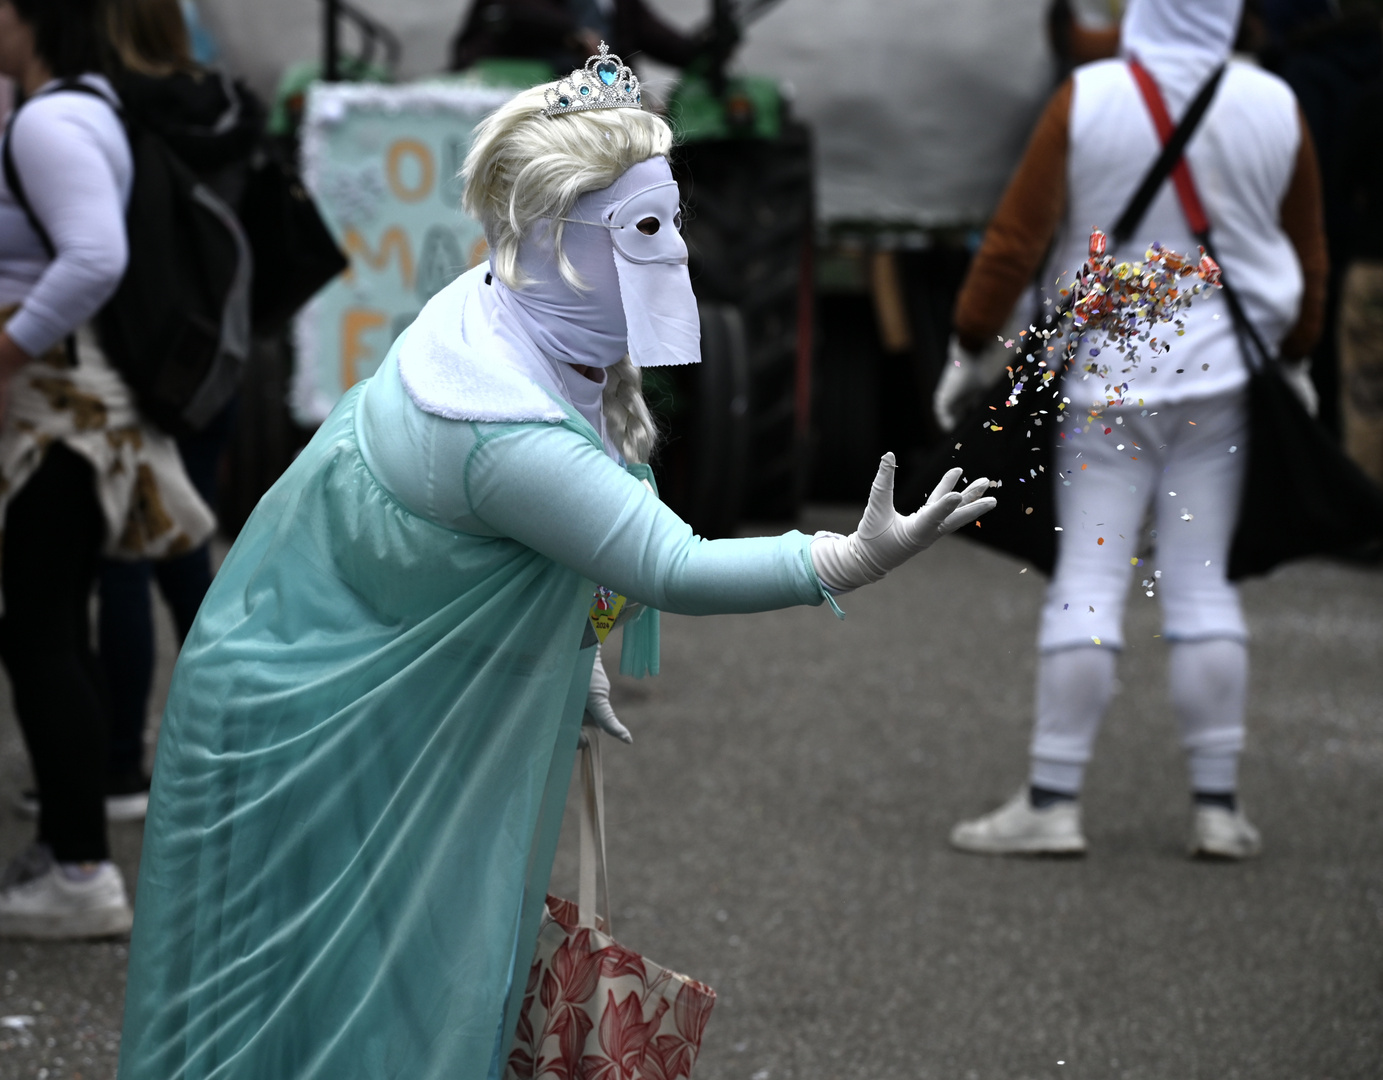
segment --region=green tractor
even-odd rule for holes
[[[703,536],[727,536],[742,518],[781,519],[794,517],[804,490],[812,370],[814,205],[811,137],[773,81],[728,75],[725,64],[742,27],[777,0],[714,0],[715,46],[687,70],[670,98],[667,111],[679,139],[674,168],[686,207],[684,227],[702,322],[702,363],[684,368],[658,368],[645,371],[646,395],[666,434],[654,463],[665,499]],[[235,527],[306,435],[285,419],[281,405],[291,364],[287,337],[260,348],[235,450],[237,491],[222,516]],[[276,134],[292,147],[306,87],[317,78],[391,82],[399,46],[388,30],[344,0],[323,0],[325,52],[320,64],[298,65],[284,75],[272,117]],[[554,77],[546,64],[522,59],[483,59],[459,77],[492,85],[527,86]]]
[[[702,364],[690,369],[662,368],[645,372],[647,397],[666,422],[667,434],[659,462],[666,499],[704,536],[728,535],[746,517],[761,521],[794,518],[805,488],[813,361],[813,257],[815,224],[812,142],[809,127],[793,117],[788,100],[772,79],[726,74],[727,55],[720,51],[684,73],[666,109],[680,141],[673,165],[686,207],[684,230],[690,253],[692,278],[702,315]],[[750,0],[733,8],[730,0],[714,0],[715,41],[736,42],[740,29],[777,0]]]
[[[804,490],[812,368],[814,203],[811,137],[807,127],[795,119],[777,84],[769,79],[726,74],[729,55],[744,26],[774,5],[778,0],[713,0],[713,47],[686,70],[666,105],[679,142],[673,165],[686,208],[684,226],[702,325],[702,363],[686,368],[654,368],[644,371],[645,394],[665,433],[655,461],[663,496],[702,536],[730,535],[741,518],[780,519],[794,517]],[[544,63],[492,57],[467,68],[466,77],[493,84],[526,86],[555,76]]]

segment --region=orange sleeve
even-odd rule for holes
[[[1070,57],[1072,65],[1077,66],[1103,59],[1115,57],[1118,53],[1120,42],[1120,24],[1104,29],[1090,29],[1083,26],[1075,19],[1070,32]]]
[[[1053,95],[1040,118],[1023,157],[996,210],[959,291],[952,319],[961,346],[974,353],[994,338],[1007,321],[1018,298],[1035,277],[1065,210],[1067,156],[1073,83],[1069,78]]]
[[[1298,109],[1298,120],[1301,136],[1294,172],[1280,207],[1280,223],[1296,252],[1304,278],[1304,287],[1297,322],[1282,341],[1280,352],[1284,359],[1297,359],[1307,355],[1315,345],[1323,328],[1329,267],[1319,169],[1312,139],[1304,117]]]

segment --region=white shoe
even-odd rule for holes
[[[979,818],[958,824],[951,833],[950,843],[962,851],[981,854],[1082,855],[1086,852],[1086,842],[1081,830],[1081,812],[1077,800],[1062,800],[1042,809],[1033,808],[1025,788],[1000,808]]]
[[[1248,820],[1241,810],[1232,811],[1220,806],[1198,804],[1195,808],[1192,839],[1189,850],[1192,857],[1238,860],[1254,857],[1261,852],[1261,838],[1259,832]]]
[[[94,876],[84,881],[70,881],[55,862],[38,875],[0,890],[0,938],[77,939],[114,936],[128,933],[132,925],[133,913],[127,899],[122,875],[112,862],[100,863]]]

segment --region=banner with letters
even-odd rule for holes
[[[461,210],[461,169],[477,121],[513,95],[515,90],[441,81],[402,85],[317,83],[309,91],[302,130],[302,175],[326,222],[351,262],[347,270],[320,292],[301,310],[295,325],[296,363],[291,401],[295,419],[308,427],[321,422],[347,388],[373,373],[398,334],[411,323],[428,299],[466,270],[486,258],[487,250],[480,225]]]

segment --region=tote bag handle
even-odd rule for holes
[[[604,823],[603,778],[600,747],[596,731],[583,727],[579,743],[583,794],[580,816],[578,907],[578,926],[596,929],[597,913],[597,875],[605,896],[604,933],[613,936],[611,920]]]

